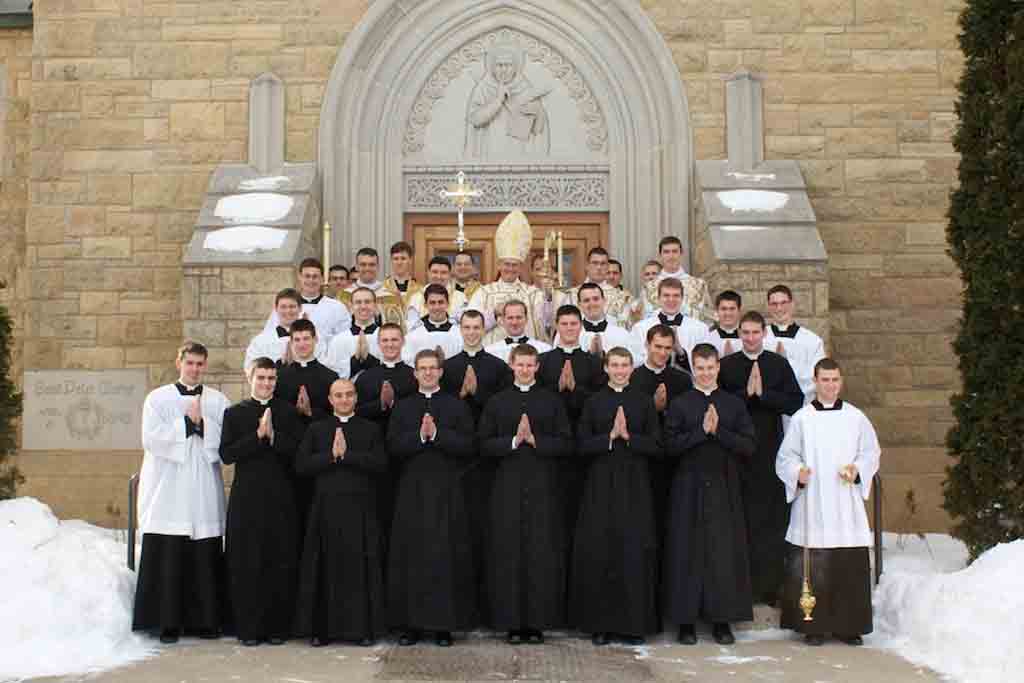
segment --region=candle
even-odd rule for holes
[[[558,279],[558,287],[564,287],[564,278],[563,271],[564,255],[563,234],[560,230],[557,234],[557,251],[558,261],[557,265]]]

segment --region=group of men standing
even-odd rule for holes
[[[793,293],[783,284],[768,291],[771,326],[730,290],[717,295],[712,315],[706,284],[682,271],[682,243],[671,236],[660,244],[662,262],[636,298],[605,279],[609,258],[602,248],[588,254],[588,282],[563,292],[552,287],[550,269],[537,271],[534,286],[519,279],[532,240],[525,216],[513,211],[495,234],[501,277],[485,285],[466,278],[466,253],[451,263],[433,258],[426,288],[410,278],[411,248],[401,242],[392,249],[393,276],[378,282],[376,251],[360,249],[356,282],[325,297],[322,265],[311,258],[300,265],[297,290],[280,291],[265,329],[250,343],[243,361],[251,396],[235,405],[202,381],[207,349],[190,341],[178,353],[179,382],[152,391],[144,406],[139,516],[143,539],[134,625],[172,643],[183,632],[209,637],[232,631],[248,646],[306,636],[316,646],[338,639],[369,645],[393,628],[404,646],[430,636],[440,646],[452,645],[454,633],[485,625],[505,633],[509,643],[544,643],[544,631],[569,626],[590,634],[595,646],[618,640],[634,643],[659,630],[663,619],[679,626],[679,642],[697,643],[697,619],[709,621],[716,643],[734,642],[729,623],[751,619],[753,602],[782,604],[784,626],[801,630],[813,645],[831,633],[854,645],[871,627],[867,518],[863,508],[879,459],[877,439],[864,414],[838,398],[842,375],[816,335],[792,321]],[[818,590],[817,621],[805,622],[797,607],[806,548],[813,548],[810,578]],[[225,505],[220,463],[235,465],[230,501]]]

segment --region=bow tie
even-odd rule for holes
[[[721,328],[716,326],[714,329],[722,339],[739,339],[738,329],[731,332],[726,331]]]
[[[423,324],[427,332],[447,332],[451,330],[452,326],[451,321],[446,321],[441,324],[436,324],[430,321],[428,316],[421,319]]]
[[[672,326],[680,326],[683,321],[683,313],[678,313],[673,317],[670,318],[663,313],[659,313],[658,316],[661,323],[665,325]]]
[[[276,331],[278,338],[290,337],[290,332],[282,326],[277,326]]]
[[[314,305],[319,304],[322,299],[323,299],[323,295],[320,295],[312,299],[309,299],[303,296],[303,303],[308,304]]]
[[[584,318],[583,322],[583,326],[585,331],[596,333],[601,333],[606,331],[608,323],[608,321],[604,320],[599,323],[592,323]]]
[[[191,390],[179,382],[176,382],[175,385],[180,395],[185,396],[199,396],[202,394],[203,386],[202,385],[198,385]]]
[[[525,344],[528,340],[528,336],[524,336],[520,337],[506,337],[504,341],[507,345],[518,344]]]
[[[356,337],[361,333],[368,335],[373,333],[377,330],[379,326],[377,322],[374,322],[364,328],[360,328],[357,324],[353,323],[350,331],[353,336]]]

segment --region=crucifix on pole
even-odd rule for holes
[[[456,177],[457,182],[439,193],[442,198],[451,201],[457,209],[458,215],[458,231],[454,242],[461,253],[469,243],[464,230],[464,208],[474,199],[483,194],[466,181],[465,172],[459,171]]]

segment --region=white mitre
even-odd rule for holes
[[[503,220],[497,229],[495,235],[495,247],[496,255],[499,260],[510,259],[524,261],[528,258],[532,243],[532,229],[524,213],[519,210],[513,210]]]

